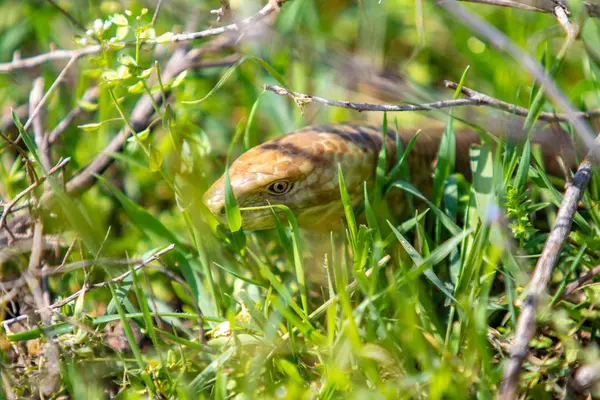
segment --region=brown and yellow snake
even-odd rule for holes
[[[300,227],[310,230],[324,230],[339,223],[344,214],[338,182],[338,164],[342,169],[349,194],[355,206],[363,201],[363,181],[372,186],[374,180],[378,157],[382,142],[382,131],[380,127],[358,123],[348,123],[308,127],[282,136],[250,149],[234,161],[229,169],[230,182],[237,202],[240,208],[263,206],[270,204],[284,204],[293,211]],[[425,194],[430,192],[432,173],[444,128],[422,130],[406,160],[411,177],[403,177]],[[547,136],[536,142],[541,142],[546,170],[551,174],[559,176],[564,175],[557,160],[559,154],[570,165],[573,161],[573,148],[564,136],[564,131],[552,136]],[[469,148],[480,143],[480,136],[472,130],[456,130],[456,171],[470,177]],[[224,177],[220,177],[204,195],[204,202],[214,216],[225,223]],[[268,229],[274,227],[272,212],[268,209],[242,211],[242,227],[247,230]],[[396,158],[395,132],[389,129],[386,141],[389,166],[394,165]],[[404,149],[417,130],[399,132]]]

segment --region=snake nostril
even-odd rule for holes
[[[221,207],[219,211],[219,215],[223,216],[224,214],[225,216],[226,212],[224,205],[223,207]]]

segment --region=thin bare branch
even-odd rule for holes
[[[577,35],[577,30],[569,20],[567,13],[567,11],[565,7],[561,5],[556,5],[553,12],[558,21],[565,31],[567,35],[569,43],[574,41]]]
[[[110,280],[86,286],[64,299],[54,303],[46,307],[35,310],[36,314],[59,308],[78,298],[79,295],[84,291],[88,291],[93,289],[105,287],[111,284],[123,282],[122,281],[126,278],[133,272],[135,272],[141,268],[154,261],[159,259],[164,254],[174,249],[176,245],[171,244],[148,258],[134,267],[132,271],[128,271]],[[27,319],[27,315],[20,315],[22,316],[3,321],[2,324],[5,328],[12,324],[22,320]]]
[[[49,298],[45,293],[38,279],[32,276],[31,272],[40,268],[42,261],[43,251],[43,223],[37,220],[34,226],[34,232],[30,259],[28,268],[23,273],[37,308],[41,310],[40,314],[42,322],[46,326],[51,326],[52,311],[48,308]],[[44,398],[55,391],[59,383],[59,358],[60,356],[58,347],[52,339],[53,334],[49,330],[44,330],[47,342],[47,346],[44,351],[46,361],[40,369],[39,388],[40,393]]]
[[[511,104],[487,95],[464,86],[463,85],[461,93],[475,100],[477,104],[472,105],[484,105],[516,115],[526,117],[529,113],[529,109]],[[569,122],[567,115],[548,112],[541,112],[538,118],[540,120],[551,122]],[[600,117],[600,110],[593,110],[588,112],[575,112],[576,116],[585,119],[591,119]],[[458,88],[458,84],[451,81],[444,81],[445,86],[449,88],[456,89]]]
[[[521,364],[528,353],[529,342],[536,332],[536,310],[544,294],[552,276],[553,269],[558,261],[562,246],[570,230],[575,212],[592,175],[592,155],[589,153],[579,167],[571,183],[567,188],[557,214],[555,223],[546,241],[541,256],[538,260],[532,277],[528,287],[528,295],[518,319],[510,357],[505,364],[502,394],[502,399],[512,399],[516,397]],[[600,136],[596,141],[600,143]]]
[[[471,99],[446,100],[418,105],[394,105],[384,104],[356,103],[348,101],[330,100],[321,97],[309,95],[297,92],[291,92],[284,88],[276,85],[264,85],[264,89],[279,95],[289,97],[295,101],[297,105],[301,107],[309,103],[313,103],[333,107],[345,108],[355,110],[360,112],[365,111],[392,112],[427,111],[437,109],[475,105],[475,101]]]
[[[567,286],[565,290],[560,297],[560,299],[564,299],[572,293],[580,288],[586,282],[592,279],[596,275],[600,273],[600,264],[590,270],[584,275],[572,282]]]
[[[310,103],[318,104],[332,107],[336,107],[352,109],[360,112],[365,111],[390,112],[425,111],[447,108],[470,106],[487,106],[520,116],[527,116],[530,111],[526,108],[518,106],[496,99],[484,94],[465,87],[462,88],[462,93],[468,96],[468,99],[445,100],[430,103],[411,105],[398,105],[363,103],[355,103],[343,100],[331,100],[320,97],[305,94],[297,92],[290,92],[286,89],[282,87],[274,85],[265,85],[264,89],[280,95],[290,97],[300,106]],[[558,114],[546,112],[542,112],[539,117],[539,120],[568,122],[569,119],[566,114]],[[600,110],[595,110],[590,112],[582,112],[576,113],[579,117],[588,119],[600,117]],[[446,87],[455,89],[459,86],[455,82],[445,81]]]
[[[49,97],[57,86],[61,83],[70,67],[76,62],[78,56],[73,56],[66,65],[55,80],[48,90],[44,95],[36,106],[34,110],[30,113],[29,118],[25,124],[23,129],[27,130],[30,126],[33,120],[47,101]]]
[[[210,11],[211,14],[217,15],[217,22],[219,22],[231,12],[231,8],[229,0],[221,0],[221,6],[219,9],[213,10]]]
[[[35,115],[31,121],[32,128],[36,145],[38,148],[42,164],[44,170],[49,170],[51,167],[48,143],[43,128],[41,113],[35,113],[35,110],[42,99],[44,87],[44,79],[41,77],[37,77],[33,82],[32,89],[30,93],[29,106],[29,115]]]
[[[69,13],[59,5],[55,2],[52,0],[45,0],[48,2],[61,12],[64,16],[68,18],[72,24],[76,26],[78,29],[84,33],[86,32],[86,28],[76,19]]]
[[[96,54],[102,51],[102,46],[98,44],[79,49],[71,50],[66,50],[60,49],[28,58],[15,60],[11,62],[4,63],[0,63],[0,71],[5,73],[12,72],[22,69],[26,69],[33,68],[48,62],[82,57],[93,54]]]
[[[528,11],[546,13],[555,13],[555,9],[560,1],[548,0],[533,0],[525,2],[510,0],[459,0],[459,1],[489,5],[494,6],[513,8]],[[599,18],[600,16],[600,5],[594,2],[588,1],[583,1],[584,5],[587,12],[590,17]],[[562,4],[560,8],[564,8]]]
[[[24,277],[19,280],[21,281],[18,286],[14,287],[11,289],[7,288],[3,288],[0,283],[0,290],[4,291],[7,290],[11,290],[1,297],[0,298],[0,306],[2,306],[3,307],[5,303],[9,302],[15,298],[18,295],[19,291],[18,289],[24,285],[26,283]]]
[[[32,245],[32,238],[30,234],[16,234],[9,240],[12,240],[11,245],[5,246],[6,240],[4,240],[0,245],[0,267],[9,260],[19,256],[30,252]],[[58,246],[62,247],[66,247],[66,245],[61,239],[60,235],[54,235],[46,234],[43,238],[43,247],[45,251],[54,249]]]
[[[565,399],[582,398],[581,394],[588,398],[592,398],[590,391],[596,385],[600,382],[600,361],[597,361],[588,365],[584,365],[578,368],[572,375],[568,381],[567,384]]]
[[[508,0],[459,0],[466,2],[482,4],[500,7],[503,7],[519,9],[529,11],[547,13],[552,13],[554,6],[554,2],[550,1],[551,0],[537,2],[540,4],[532,5],[516,1]]]
[[[157,0],[157,4],[153,16],[151,23],[152,26],[155,26],[156,21],[158,17],[162,5],[162,1],[164,0]]]
[[[48,304],[44,302],[45,298],[42,294],[42,291],[39,282],[31,273],[31,271],[35,271],[40,269],[42,261],[42,257],[44,249],[43,246],[43,224],[37,221],[34,227],[34,232],[31,251],[28,268],[23,274],[26,281],[29,286],[35,302],[38,309],[42,310],[40,313],[42,318],[42,322],[48,326],[51,322],[51,314],[49,309],[48,311]]]
[[[584,1],[583,3],[586,11],[591,17],[600,18],[600,5],[596,2]]]
[[[34,274],[35,277],[42,278],[70,272],[96,265],[104,265],[125,266],[140,263],[142,260],[138,260],[111,258],[99,258],[94,260],[86,260],[78,261],[54,267],[50,267],[46,266]],[[0,282],[0,289],[5,290],[9,290],[21,287],[26,284],[24,278],[20,278],[12,280]]]

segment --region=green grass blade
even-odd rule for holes
[[[392,184],[395,179],[400,175],[400,176],[404,175],[405,177],[409,176],[408,168],[406,163],[406,159],[415,145],[417,140],[419,136],[422,131],[418,130],[408,143],[406,149],[402,149],[402,143],[399,134],[397,136],[397,149],[399,160],[389,173],[388,172],[387,183],[388,185]]]
[[[140,370],[141,377],[149,391],[153,394],[156,390],[154,384],[145,370],[147,365],[142,356],[140,349],[135,340],[133,332],[126,317],[124,310],[116,296],[114,285],[110,284],[109,288],[116,305],[116,308],[118,313],[128,342]]]
[[[338,165],[338,179],[341,197],[342,202],[350,236],[351,244],[353,248],[356,246],[357,226],[353,208],[347,189],[343,175],[343,173],[340,165]]]
[[[419,190],[412,185],[407,182],[403,181],[397,181],[392,184],[391,188],[396,188],[401,189],[423,200],[437,217],[441,220],[442,224],[453,234],[456,235],[463,230],[449,217],[424,196]]]
[[[252,123],[254,122],[255,116],[259,106],[261,97],[264,92],[261,92],[258,96],[253,104],[249,114],[247,123],[245,127],[244,135],[243,139],[244,147],[244,151],[246,151],[258,144],[257,143],[257,138],[252,135],[251,130]]]
[[[289,87],[285,81],[278,72],[273,69],[270,65],[260,58],[253,56],[244,56],[237,62],[226,71],[218,82],[213,89],[211,89],[207,95],[202,98],[198,100],[192,101],[186,101],[182,103],[192,105],[201,103],[211,96],[221,88],[230,77],[241,65],[247,61],[252,61],[258,64],[265,69],[267,73],[286,89],[290,92],[293,91]]]
[[[224,179],[225,205],[226,215],[230,230],[234,232],[240,231],[242,227],[242,219],[240,210],[237,204],[233,190],[231,186],[229,174],[229,169],[227,165],[225,172]]]
[[[398,240],[404,248],[407,253],[411,258],[417,267],[409,272],[415,275],[414,271],[420,268],[423,268],[423,274],[443,293],[450,299],[456,302],[457,301],[450,291],[433,271],[426,263],[426,259],[422,258],[416,250],[391,223],[388,222]],[[428,261],[433,254],[433,252],[427,259]],[[445,250],[444,244],[441,248]]]

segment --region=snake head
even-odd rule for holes
[[[229,169],[230,184],[238,205],[242,210],[242,225],[245,230],[257,230],[273,228],[275,223],[272,209],[267,208],[259,210],[243,210],[244,208],[283,204],[290,208],[296,217],[299,226],[313,230],[329,230],[339,223],[344,214],[340,196],[338,181],[338,164],[342,166],[349,192],[354,193],[353,200],[360,202],[362,198],[362,182],[372,174],[376,154],[355,144],[352,137],[333,132],[328,127],[306,129],[265,143],[249,150],[233,162]],[[213,215],[226,225],[224,177],[220,177],[205,194],[204,202]]]

